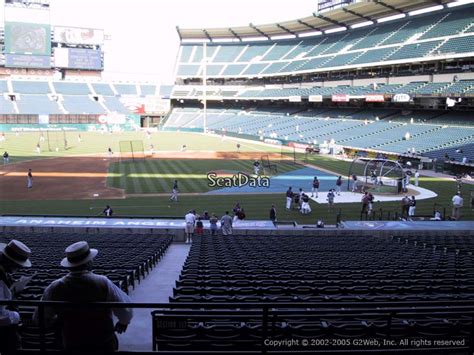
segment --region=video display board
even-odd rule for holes
[[[56,67],[63,68],[77,69],[96,70],[102,70],[103,68],[102,57],[101,50],[88,49],[78,48],[56,48],[54,52],[54,62]]]
[[[5,22],[5,53],[49,56],[51,53],[51,26],[47,24],[28,23],[18,22]]]
[[[104,43],[104,31],[99,29],[78,28],[70,27],[66,27],[56,26],[54,29],[54,40],[57,42],[69,44],[78,44],[101,45]]]

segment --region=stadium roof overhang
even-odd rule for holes
[[[348,5],[348,6],[320,13],[314,13],[310,16],[295,20],[263,25],[255,25],[251,23],[247,26],[225,28],[183,29],[177,26],[177,31],[181,41],[216,41],[233,40],[237,41],[257,39],[278,39],[278,37],[309,35],[317,31],[325,31],[342,27],[348,27],[362,22],[373,21],[383,18],[437,5],[444,5],[455,0],[367,0]]]

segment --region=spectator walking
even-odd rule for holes
[[[195,214],[190,210],[185,216],[185,229],[186,239],[185,243],[191,243],[192,241],[192,237],[194,232],[195,220]]]
[[[116,351],[118,347],[118,340],[114,332],[121,333],[125,332],[133,316],[133,311],[129,308],[66,308],[45,307],[44,315],[47,325],[56,320],[60,322],[62,333],[63,346],[66,352],[86,353],[91,352],[103,353]],[[67,275],[51,283],[46,289],[42,297],[42,301],[62,301],[78,303],[85,302],[112,302],[127,303],[131,302],[129,297],[111,281],[107,277],[95,274],[91,271],[94,259],[98,253],[98,249],[91,249],[86,241],[80,241],[67,247],[65,251],[66,257],[62,259],[60,265],[70,271]],[[114,325],[112,313],[118,318],[118,322]],[[34,319],[38,322],[38,315],[35,311]]]
[[[461,196],[460,192],[458,192],[453,196],[452,201],[452,219],[457,220],[459,220],[461,216],[461,209],[463,206],[463,199]]]
[[[11,274],[20,268],[27,268],[31,267],[31,263],[29,259],[31,251],[26,245],[19,241],[13,239],[7,244],[0,243],[0,300],[12,300],[15,296],[15,291],[22,291],[15,288]],[[0,354],[15,354],[21,345],[21,339],[19,333],[20,314],[16,310],[4,305],[0,305]],[[24,281],[23,287],[27,284]]]
[[[232,235],[232,217],[230,216],[228,211],[226,211],[224,216],[221,219],[221,225],[222,233],[224,236],[228,235]]]
[[[217,224],[218,220],[218,219],[214,213],[213,213],[210,218],[209,220],[210,226],[211,235],[216,235],[218,228]]]
[[[293,196],[292,187],[290,186],[286,192],[286,209],[289,210],[291,209],[291,205],[293,200]]]
[[[277,220],[277,218],[276,209],[274,205],[272,205],[270,211],[270,219],[272,222],[276,222]]]

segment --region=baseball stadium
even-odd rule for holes
[[[4,158],[0,170],[0,354],[133,353],[184,354],[314,354],[474,354],[474,2],[457,0],[314,0],[314,12],[296,20],[231,27],[183,28],[175,18],[177,50],[172,82],[108,79],[105,75],[109,56],[107,28],[70,27],[54,24],[51,15],[53,0],[3,0],[0,33],[0,152]]]

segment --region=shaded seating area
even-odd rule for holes
[[[64,233],[0,232],[0,243],[6,243],[12,239],[20,240],[29,246],[32,251],[31,261],[33,266],[29,269],[20,269],[13,275],[16,280],[23,275],[28,276],[35,275],[31,281],[18,297],[19,300],[40,300],[45,289],[53,281],[67,274],[67,270],[58,265],[64,254],[65,248],[72,243],[83,240],[87,241],[91,247],[99,249],[99,253],[93,264],[94,273],[106,276],[126,293],[137,285],[156,265],[163,256],[172,241],[172,236],[158,236],[146,234],[124,234],[110,233],[104,234]],[[25,307],[19,307],[23,323],[22,332],[23,349],[35,349],[39,348],[38,328],[32,324],[32,318],[35,308]],[[53,329],[47,336],[47,347],[52,348],[58,348],[57,339]]]
[[[315,345],[314,350],[347,350],[354,346],[353,340],[377,337],[387,339],[405,339],[444,337],[451,339],[466,339],[472,336],[470,329],[473,325],[474,263],[471,243],[467,237],[461,239],[458,252],[450,248],[433,248],[429,242],[422,242],[423,236],[404,239],[395,237],[345,236],[228,236],[218,237],[204,236],[194,242],[170,301],[176,308],[153,311],[153,334],[154,349],[165,351],[255,350],[283,350],[265,344],[264,339],[310,339]],[[456,237],[435,237],[435,243],[449,243],[457,245]],[[292,351],[309,351],[300,343],[291,347]],[[370,349],[369,345],[362,345],[357,350]]]

